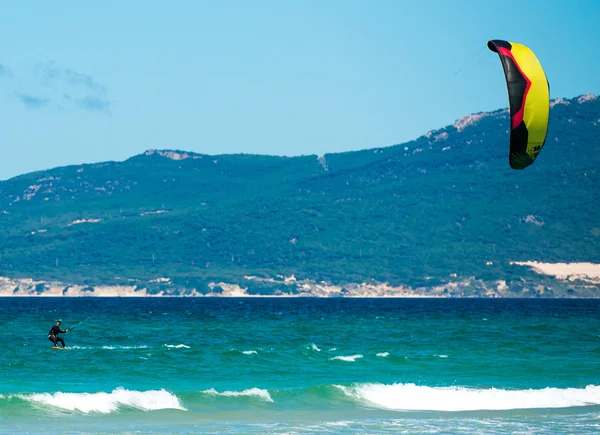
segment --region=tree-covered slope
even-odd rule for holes
[[[248,275],[271,277],[281,275],[340,284],[372,280],[412,286],[444,284],[454,276],[488,280],[518,280],[524,269],[509,263],[515,261],[570,262],[600,262],[600,98],[584,96],[574,99],[553,101],[547,144],[533,166],[516,172],[508,166],[508,113],[504,110],[473,115],[405,144],[356,152],[291,158],[249,155],[206,156],[180,151],[149,151],[125,161],[65,167],[23,175],[0,183],[0,276],[28,277],[84,284],[107,284],[170,277],[176,286],[201,288],[208,281],[240,282]]]

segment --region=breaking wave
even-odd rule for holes
[[[269,402],[274,402],[270,394],[267,390],[257,388],[253,388],[240,391],[229,391],[219,392],[212,388],[201,392],[201,393],[209,395],[221,396],[228,397],[255,397],[263,400]]]
[[[129,410],[149,411],[170,409],[195,412],[210,409],[218,410],[225,406],[231,410],[265,406],[274,403],[289,409],[316,410],[334,409],[356,412],[366,406],[387,411],[423,411],[446,412],[475,411],[500,411],[522,409],[568,408],[600,405],[600,386],[590,385],[584,388],[553,388],[514,390],[490,388],[482,389],[463,387],[433,387],[410,384],[392,384],[360,383],[347,386],[329,384],[297,389],[271,390],[256,387],[246,389],[218,391],[214,388],[201,391],[171,393],[163,389],[143,391],[129,390],[120,387],[110,392],[84,393],[27,393],[0,395],[0,414],[11,414],[13,407],[25,402],[41,411],[67,411],[106,414]]]
[[[478,389],[462,387],[438,387],[418,386],[414,384],[392,384],[392,385],[368,383],[349,387],[343,386],[335,386],[352,398],[378,408],[393,410],[424,411],[465,411],[527,409],[562,408],[596,405],[600,404],[600,386],[590,385],[584,388],[551,388],[522,390],[484,389]]]
[[[109,393],[104,392],[90,393],[65,393],[61,392],[51,393],[41,393],[21,394],[14,396],[23,400],[70,411],[79,411],[85,413],[109,413],[114,412],[123,407],[127,407],[145,411],[164,409],[173,409],[186,410],[181,403],[178,397],[163,389],[159,390],[138,391],[132,390],[128,390],[120,387]]]
[[[357,354],[349,356],[336,356],[329,359],[332,360],[339,360],[347,362],[354,362],[358,359],[364,358],[363,357],[363,355]]]

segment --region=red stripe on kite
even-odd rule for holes
[[[512,129],[514,129],[523,122],[524,110],[525,102],[529,91],[531,86],[531,82],[529,78],[524,74],[515,58],[514,57],[511,51],[503,47],[498,47],[499,53],[512,59],[519,71],[522,76],[526,81],[526,87],[523,98],[521,107],[519,111],[512,117]]]

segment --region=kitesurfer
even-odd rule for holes
[[[48,338],[49,340],[53,342],[54,346],[54,347],[58,347],[58,342],[60,342],[61,343],[63,348],[67,348],[66,347],[64,340],[60,337],[57,335],[62,333],[66,333],[70,330],[68,329],[64,330],[60,329],[61,320],[57,320],[55,325],[53,325],[49,333]]]

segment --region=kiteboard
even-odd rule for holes
[[[51,349],[63,350],[67,350],[69,348],[65,348],[52,346]]]

